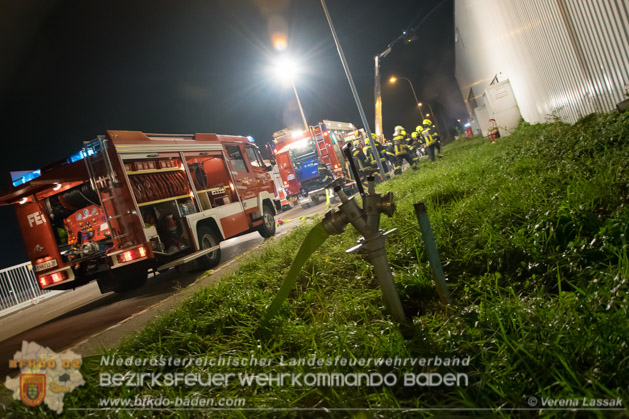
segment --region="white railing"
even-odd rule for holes
[[[25,263],[0,270],[0,317],[9,313],[20,309],[25,306],[36,304],[43,299],[59,294],[61,291],[51,291],[41,290],[38,285],[37,280],[30,262]]]

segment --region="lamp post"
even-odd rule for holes
[[[285,81],[288,80],[292,86],[296,99],[304,126],[304,131],[309,131],[309,127],[306,119],[305,114],[298,95],[294,81],[294,77],[297,72],[297,68],[294,62],[287,57],[283,57],[283,58],[275,64],[275,72],[278,77],[279,78]]]
[[[375,65],[374,77],[375,113],[375,131],[376,135],[380,140],[383,145],[384,142],[382,138],[383,134],[382,105],[381,87],[380,78],[380,60],[388,55],[391,51],[392,48],[390,44],[387,49],[374,57]]]
[[[291,82],[295,95],[297,102],[301,115],[302,120],[304,125],[304,130],[308,132],[309,128],[302,106],[296,89],[295,83],[291,77]]]
[[[393,84],[394,83],[399,79],[401,79],[406,80],[409,84],[411,88],[415,101],[419,109],[422,120],[424,119],[423,113],[421,108],[422,104],[418,100],[412,82],[408,79],[409,78],[392,76],[389,80],[389,82]]]

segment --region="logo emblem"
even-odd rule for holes
[[[7,376],[4,385],[11,391],[13,400],[21,400],[26,406],[33,407],[46,405],[50,409],[58,414],[62,413],[64,405],[63,401],[65,394],[72,391],[77,387],[86,384],[80,372],[82,361],[81,356],[71,351],[66,351],[58,354],[47,347],[43,347],[34,342],[23,341],[21,350],[17,351],[9,362],[9,369],[19,369],[20,374],[13,377]]]
[[[33,407],[40,405],[44,401],[46,394],[46,374],[20,374],[20,398],[25,405]]]

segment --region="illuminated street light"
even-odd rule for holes
[[[432,113],[427,114],[427,116],[431,115],[432,114],[438,124],[439,121],[437,121],[437,117],[434,112],[430,104],[427,104],[431,112]]]
[[[424,118],[423,113],[421,108],[422,104],[418,100],[412,83],[408,78],[402,77],[397,77],[393,76],[391,77],[390,77],[389,81],[391,84],[395,83],[398,79],[402,79],[407,81],[409,84],[411,88],[415,102],[419,108],[420,114],[423,121]]]
[[[281,58],[283,59],[277,61],[274,68],[276,76],[282,81],[286,83],[290,83],[294,91],[297,102],[301,115],[305,130],[308,131],[309,130],[307,121],[296,88],[294,81],[295,76],[297,75],[299,71],[298,67],[294,61],[286,57]]]

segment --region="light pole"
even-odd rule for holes
[[[306,119],[305,114],[298,95],[294,81],[294,77],[297,72],[297,67],[295,63],[287,57],[283,57],[282,59],[275,64],[275,72],[278,77],[279,78],[285,81],[288,80],[293,88],[296,99],[304,126],[304,131],[309,131],[309,127]]]
[[[375,132],[381,143],[384,144],[384,142],[382,138],[383,134],[382,105],[381,87],[380,78],[380,60],[388,55],[391,51],[392,48],[390,44],[387,49],[374,57],[375,64],[374,79],[375,113]]]
[[[386,49],[379,54],[374,56],[375,69],[374,72],[374,85],[375,107],[375,127],[376,135],[381,139],[381,143],[384,143],[383,132],[382,109],[381,83],[380,80],[380,60],[384,58],[392,51],[392,47],[399,42],[404,41],[404,43],[409,43],[416,39],[417,39],[413,30],[408,33],[405,31],[388,45]]]
[[[304,125],[304,130],[308,132],[309,128],[302,106],[296,89],[295,83],[291,77],[291,82],[295,95],[297,102],[301,115],[302,120]]]
[[[406,80],[409,84],[411,88],[415,101],[419,109],[420,114],[423,122],[424,116],[421,108],[422,104],[418,100],[412,82],[408,79],[409,78],[392,76],[389,80],[389,82],[393,84],[394,83],[399,79],[401,79]]]

